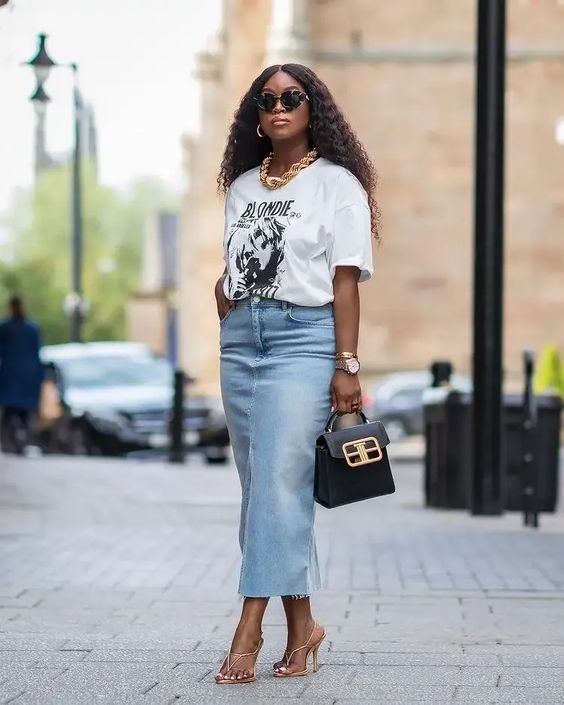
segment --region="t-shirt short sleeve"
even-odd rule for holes
[[[338,180],[334,223],[332,231],[328,232],[327,241],[326,255],[331,277],[333,280],[337,265],[357,266],[360,271],[358,282],[363,282],[369,279],[374,271],[372,251],[371,215],[366,192],[358,180],[348,170],[344,170]]]

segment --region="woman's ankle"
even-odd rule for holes
[[[289,633],[293,633],[310,632],[314,627],[317,621],[311,615],[306,617],[298,618],[287,620],[287,628]]]
[[[236,629],[236,633],[240,634],[251,635],[258,640],[262,634],[262,624],[254,620],[240,620],[238,624]]]

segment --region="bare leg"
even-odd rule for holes
[[[295,599],[290,596],[283,596],[282,601],[286,616],[288,631],[288,636],[285,656],[295,649],[305,644],[311,635],[310,643],[318,640],[323,632],[323,627],[318,624],[313,632],[315,621],[311,612],[311,606],[309,597]],[[295,652],[288,666],[285,658],[273,664],[274,670],[286,673],[301,671],[305,669],[306,649]]]
[[[242,613],[229,650],[238,653],[252,653],[258,646],[262,630],[262,621],[268,602],[268,598],[257,598],[245,597],[243,602]],[[247,677],[253,674],[255,658],[251,656],[245,656],[234,663],[232,668],[227,669],[227,657],[216,677],[216,681],[227,678],[235,680]],[[235,657],[231,657],[232,663]]]

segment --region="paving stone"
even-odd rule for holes
[[[305,703],[317,705],[441,703],[564,703],[561,692],[554,684],[564,681],[564,513],[542,517],[539,531],[525,530],[514,513],[499,517],[471,517],[465,512],[442,512],[421,509],[421,469],[417,465],[403,464],[397,479],[398,493],[379,502],[317,512],[318,546],[326,586],[314,598],[315,615],[327,628],[327,638],[320,650],[320,672],[286,681],[272,677],[271,663],[281,658],[286,639],[285,616],[280,599],[271,599],[263,625],[265,644],[259,658],[256,683],[221,687],[212,678],[225,656],[243,603],[236,591],[240,557],[236,534],[240,489],[233,465],[211,471],[195,460],[178,470],[156,463],[133,463],[103,459],[51,458],[36,460],[9,459],[0,473],[0,496],[12,498],[0,517],[0,702],[19,705],[105,703],[113,705],[168,705],[174,703]]]
[[[37,667],[54,666],[66,666],[84,659],[88,652],[82,651],[59,651],[37,650],[32,649],[26,650],[18,649],[20,650],[4,650],[0,651],[0,664],[26,664]]]
[[[502,673],[500,683],[500,687],[512,686],[533,687],[550,687],[556,683],[561,684],[563,695],[564,697],[564,668],[549,668],[536,666],[538,667],[505,667]]]
[[[322,652],[321,647],[318,655],[319,663],[330,665],[358,665],[366,663],[365,658],[362,653],[356,652],[336,652],[328,651]]]
[[[355,682],[361,685],[365,683],[373,683],[375,678],[381,686],[387,685],[391,686],[399,684],[446,685],[478,684],[495,686],[499,676],[499,668],[477,667],[464,666],[460,667],[450,666],[403,666],[373,666],[357,667],[354,678]]]
[[[221,705],[224,703],[229,703],[229,705],[254,705],[254,703],[263,703],[266,705],[297,705],[304,702],[302,698],[284,697],[275,697],[255,695],[255,692],[251,688],[256,684],[244,684],[241,688],[248,686],[246,695],[225,693],[231,686],[223,687],[223,693],[210,696],[194,695],[196,696],[185,696],[174,700],[174,704],[186,705],[188,703],[196,705]],[[333,705],[335,699],[331,697],[324,698],[309,698],[307,701],[308,705]],[[152,705],[162,705],[163,701],[155,700]],[[145,705],[145,699],[141,702]],[[216,686],[219,688],[223,686]]]
[[[68,639],[59,634],[55,635],[31,633],[5,633],[0,632],[0,650],[29,649],[40,649],[53,650],[61,648]]]
[[[380,702],[387,702],[392,699],[401,702],[451,702],[455,691],[453,686],[419,686],[399,684],[392,686],[382,686],[376,678],[372,683],[362,684],[357,683],[354,679],[350,682],[341,685],[338,692],[334,693],[334,688],[330,690],[335,694],[335,702],[349,702],[356,701],[357,705],[361,700],[365,703]],[[307,687],[302,696],[304,701],[308,702],[310,696],[314,698],[316,689],[318,696],[324,693],[325,689],[322,684]]]
[[[443,652],[411,653],[386,652],[385,651],[378,653],[365,653],[362,658],[362,663],[366,665],[397,666],[452,666],[479,667],[483,666],[496,667],[500,664],[498,657],[494,654],[480,654],[468,655],[456,652],[452,654]]]
[[[453,701],[453,705],[482,705],[486,703],[498,704],[515,703],[521,705],[562,705],[564,698],[562,686],[532,688],[510,687],[489,688],[462,686],[458,688]]]
[[[414,705],[420,703],[440,703],[441,705],[447,703],[452,703],[452,697],[450,694],[432,693],[413,693],[407,694],[400,699],[396,699],[396,693],[372,691],[370,695],[370,705],[376,704],[381,705]],[[337,698],[332,702],[336,705],[366,705],[367,701],[364,695],[357,698]]]
[[[11,664],[8,666],[4,665],[0,665],[0,702],[4,703],[8,702],[25,693],[38,694],[43,692],[48,689],[50,684],[64,672],[64,668],[59,667],[43,668],[38,668],[25,664]]]
[[[88,652],[84,660],[88,662],[96,661],[101,662],[155,662],[174,663],[189,662],[193,655],[193,651],[187,650],[134,649],[123,649],[102,647],[98,647]]]
[[[564,668],[564,646],[547,645],[531,646],[521,646],[505,645],[500,650],[499,655],[501,662],[504,666],[537,667],[555,667]]]
[[[160,649],[176,649],[184,651],[192,651],[202,643],[201,635],[192,635],[172,634],[168,637],[163,631],[146,633],[143,629],[138,629],[133,633],[129,633],[119,634],[112,640],[111,645],[117,649],[136,649],[141,650],[145,649],[149,650]]]
[[[133,701],[134,696],[139,696],[157,683],[172,666],[166,665],[120,663],[86,664],[84,662],[70,667],[56,678],[41,684],[40,693],[37,687],[29,688],[26,684],[25,689],[26,699],[39,702],[43,698],[43,703],[61,703],[81,705],[85,703],[116,703]]]

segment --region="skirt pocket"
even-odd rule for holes
[[[287,312],[288,318],[293,321],[301,324],[325,327],[330,327],[334,326],[334,313],[332,303],[319,306],[305,306],[293,304],[287,307]]]

